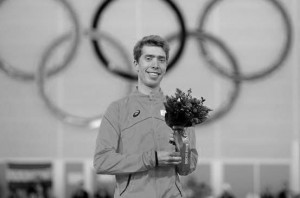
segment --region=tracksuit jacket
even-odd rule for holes
[[[136,88],[130,95],[112,103],[108,108],[102,120],[99,132],[97,138],[94,159],[94,166],[97,174],[108,174],[115,175],[116,179],[116,186],[114,198],[170,198],[185,197],[179,180],[179,176],[176,170],[176,166],[156,166],[156,162],[155,151],[175,151],[175,146],[169,143],[170,136],[172,130],[164,121],[165,108],[163,104],[165,97],[161,91],[154,94],[146,95],[142,94]],[[196,167],[198,155],[195,146],[195,132],[193,126],[187,129],[190,142],[191,153],[190,170],[188,174],[194,171]]]

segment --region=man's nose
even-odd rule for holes
[[[157,60],[156,58],[152,60],[151,67],[156,68],[160,67],[159,66],[158,58]]]

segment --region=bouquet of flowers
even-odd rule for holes
[[[182,159],[181,164],[177,165],[177,171],[182,175],[187,175],[190,169],[190,154],[191,154],[188,135],[187,136],[185,128],[188,127],[203,123],[208,117],[208,113],[212,110],[211,109],[203,105],[205,99],[201,97],[201,99],[193,98],[191,94],[191,89],[186,93],[177,88],[174,96],[166,96],[166,101],[164,104],[166,111],[165,118],[166,124],[172,128],[174,132],[174,138],[176,150],[179,151]]]
[[[201,99],[193,98],[191,94],[192,92],[190,88],[187,93],[185,93],[179,89],[177,87],[175,94],[175,96],[166,96],[166,101],[164,105],[166,109],[165,119],[168,126],[172,128],[175,126],[189,127],[192,126],[202,123],[208,118],[208,113],[212,110],[207,107],[203,105],[203,104],[205,100],[202,96]]]

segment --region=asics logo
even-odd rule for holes
[[[133,115],[133,117],[137,117],[140,113],[140,110],[136,110]]]

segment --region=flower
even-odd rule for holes
[[[172,126],[179,126],[188,127],[203,123],[208,117],[208,113],[213,110],[203,105],[203,104],[205,100],[202,96],[201,99],[193,98],[191,94],[192,92],[190,88],[187,93],[185,93],[179,89],[177,87],[175,94],[175,96],[166,96],[166,102],[164,102],[164,105],[166,109],[165,120],[168,126],[172,128],[174,127]]]

